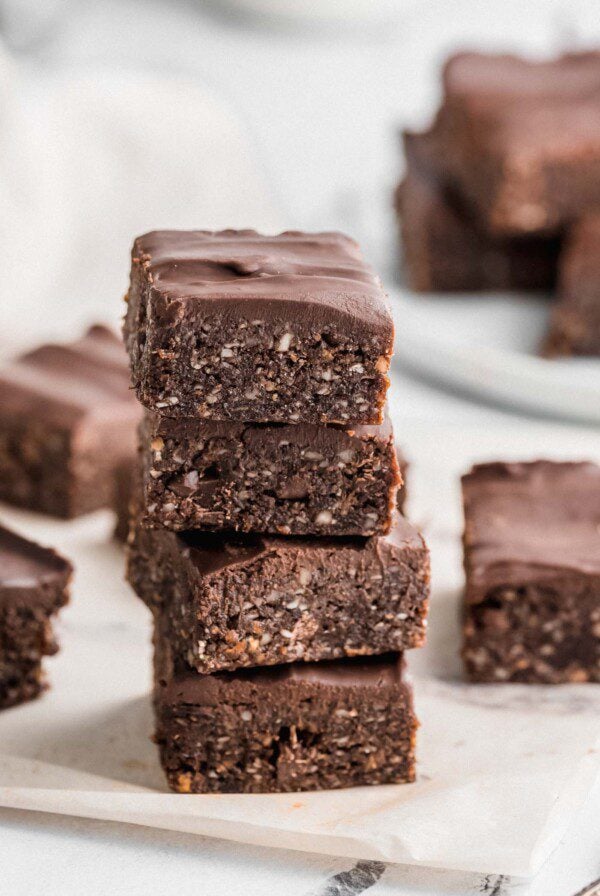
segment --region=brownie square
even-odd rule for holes
[[[56,652],[58,648],[52,632],[51,617],[68,601],[68,586],[72,572],[71,564],[55,552],[33,543],[0,526],[0,710],[35,698],[47,687],[42,670],[42,657]]]
[[[405,177],[396,191],[395,204],[401,228],[404,270],[409,287],[417,291],[473,291],[499,289],[548,289],[554,284],[556,277],[556,261],[559,247],[558,239],[529,237],[507,239],[492,237],[481,227],[456,191],[452,189],[436,136],[432,132],[422,133],[405,132],[403,136],[407,167]]]
[[[495,463],[476,466],[462,481],[465,518],[464,551],[466,579],[463,657],[468,677],[479,682],[537,682],[546,683],[600,681],[600,467],[590,463],[561,463],[541,461],[526,463]]]
[[[204,676],[176,666],[167,641],[158,631],[155,640],[155,682],[156,740],[169,786],[180,793],[231,792],[259,793],[325,789],[364,785],[412,782],[415,776],[415,742],[417,725],[410,686],[402,678],[402,657],[397,655],[323,663],[285,665]]]
[[[169,416],[252,422],[375,424],[382,423],[393,338],[393,324],[380,282],[363,260],[356,242],[341,234],[288,232],[269,237],[250,231],[158,231],[141,236],[134,242],[127,315],[124,330],[130,357],[133,382],[139,399],[148,408]]]
[[[419,646],[424,643],[430,579],[429,556],[422,538],[405,519],[399,516],[389,536],[364,539],[350,539],[243,536],[193,533],[177,534],[167,530],[137,528],[129,548],[128,579],[138,596],[156,613],[160,613],[177,659],[204,673],[254,666],[382,653]]]
[[[293,535],[369,535],[389,532],[400,477],[389,417],[380,426],[360,425],[352,430],[313,424],[277,425],[171,419],[147,411],[140,428],[143,475],[143,496],[141,514],[143,525],[180,530],[225,530]]]
[[[600,215],[587,215],[574,225],[567,238],[559,260],[559,297],[552,310],[549,331],[542,351],[548,356],[571,355],[600,356]]]
[[[550,62],[537,63],[506,56],[463,54],[449,61],[444,72],[445,99],[435,126],[456,186],[472,205],[491,233],[505,235],[556,233],[576,217],[600,203],[600,53],[566,55]]]
[[[95,325],[80,339],[70,345],[45,345],[22,356],[0,371],[0,499],[34,510],[69,519],[112,504],[114,486],[113,477],[115,466],[125,457],[132,457],[136,450],[136,426],[141,412],[129,387],[126,355],[121,342],[109,329]]]

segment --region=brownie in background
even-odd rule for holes
[[[64,518],[72,518],[113,504],[115,468],[126,458],[132,457],[136,449],[136,426],[140,416],[140,410],[130,389],[125,353],[118,337],[105,327],[97,325],[90,328],[84,336],[71,344],[60,345],[48,344],[23,355],[0,371],[0,499],[33,510]]]
[[[54,551],[27,540],[0,526],[0,710],[36,698],[47,686],[43,673],[42,657],[56,653],[58,647],[52,632],[51,619],[68,600],[68,588],[72,573],[71,564]]]
[[[600,681],[600,467],[593,464],[538,461],[527,463],[494,463],[475,466],[462,480],[465,518],[464,553],[466,579],[463,657],[468,678],[477,682],[533,682],[548,683]]]

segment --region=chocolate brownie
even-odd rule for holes
[[[53,636],[50,618],[68,601],[68,586],[72,571],[70,563],[55,552],[27,540],[0,526],[0,709],[12,706],[37,697],[46,687],[42,669],[42,657],[55,653],[58,648]]]
[[[408,493],[407,490],[407,475],[410,464],[399,447],[396,447],[396,454],[401,482],[401,484],[396,494],[396,506],[400,513],[405,513],[405,507]]]
[[[176,666],[166,639],[158,633],[155,639],[155,706],[157,721],[156,738],[169,787],[181,793],[283,792],[414,781],[415,773],[415,742],[417,726],[410,685],[403,680],[401,656],[396,655],[323,663],[304,663],[204,676]]]
[[[493,463],[476,466],[463,480],[465,523],[464,545],[466,580],[463,657],[468,677],[477,682],[565,682],[600,681],[600,467],[590,463],[561,463],[539,461],[528,463]]]
[[[193,533],[177,534],[167,530],[137,528],[129,548],[128,579],[138,596],[156,613],[160,611],[176,656],[202,673],[253,666],[373,654],[419,646],[424,642],[429,591],[429,553],[420,535],[399,515],[389,536],[366,539],[350,539],[243,536]]]
[[[577,355],[600,356],[600,214],[585,216],[575,225],[569,234],[559,260],[559,298],[552,311],[549,332],[542,352],[548,356],[563,355]]]
[[[497,289],[548,289],[555,283],[558,240],[553,238],[493,238],[485,232],[450,183],[444,169],[445,162],[433,132],[422,133],[405,132],[403,136],[407,167],[405,177],[396,192],[395,204],[401,227],[404,269],[409,286],[415,291],[473,291]]]
[[[491,233],[506,235],[556,233],[585,211],[600,205],[600,53],[573,54],[548,62],[536,63],[505,56],[464,54],[448,62],[444,75],[445,97],[435,128],[456,186],[472,205]]]
[[[181,530],[224,530],[301,535],[370,535],[388,532],[400,478],[389,417],[379,426],[360,425],[352,430],[314,424],[278,425],[171,419],[147,411],[140,429],[143,470],[142,520],[145,525]]]
[[[157,231],[137,238],[133,246],[131,278],[124,331],[130,357],[133,383],[140,401],[147,407],[168,416],[251,422],[378,424],[382,422],[393,338],[393,323],[380,282],[363,260],[357,244],[343,234],[289,232],[267,238],[251,230],[218,232],[198,231]]]
[[[34,510],[69,519],[111,504],[114,490],[113,477],[114,468],[122,459],[135,454],[136,438],[135,429],[141,413],[129,386],[126,356],[121,342],[111,331],[101,326],[93,326],[82,338],[69,345],[45,345],[22,356],[0,371],[0,499]]]

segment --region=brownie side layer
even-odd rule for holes
[[[468,678],[481,682],[507,681],[552,683],[600,680],[600,557],[598,535],[600,516],[600,467],[586,463],[556,463],[543,461],[528,463],[478,465],[462,480],[465,510],[465,562],[466,580],[463,657]]]
[[[284,426],[169,419],[147,412],[139,431],[143,463],[142,524],[176,530],[228,530],[244,532],[267,532],[288,535],[371,535],[389,532],[397,490],[400,480],[390,421],[379,426],[361,427],[353,431],[310,424]]]
[[[137,529],[129,549],[128,578],[139,597],[155,612],[161,612],[177,657],[202,673],[299,661],[317,661],[347,656],[367,655],[419,646],[424,642],[429,592],[429,555],[421,536],[400,516],[389,536],[366,539],[308,539],[249,536],[180,535],[164,530]]]
[[[16,505],[64,518],[72,518],[110,505],[112,501],[114,468],[121,458],[135,455],[135,429],[140,413],[130,389],[125,352],[120,341],[112,332],[101,326],[94,326],[80,339],[69,345],[45,345],[21,357],[0,371],[0,498]]]
[[[163,231],[144,235],[134,242],[130,286],[124,332],[131,362],[132,380],[140,401],[148,408],[169,416],[253,422],[381,424],[393,341],[393,323],[380,283],[362,259],[357,244],[340,234],[304,234],[291,232],[268,238],[251,231]]]
[[[201,676],[188,672],[174,674],[166,642],[159,635],[155,640],[155,684],[156,736],[161,760],[170,788],[181,793],[235,793],[288,792],[414,781],[415,773],[415,743],[417,723],[413,708],[411,687],[401,679],[401,658],[393,654],[370,661],[352,661],[271,668],[232,675]]]
[[[68,586],[72,570],[69,563],[53,551],[42,547],[0,527],[0,708],[6,708],[36,697],[46,687],[41,664],[42,656],[54,654],[58,648],[52,632],[51,617],[68,601]]]

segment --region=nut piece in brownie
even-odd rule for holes
[[[140,431],[143,472],[142,524],[176,530],[226,530],[291,535],[371,535],[389,532],[400,477],[389,417],[379,426],[360,425],[352,430],[313,424],[277,425],[173,419],[146,412]]]
[[[417,724],[410,685],[402,679],[402,658],[397,654],[324,663],[286,665],[206,676],[175,666],[167,640],[158,631],[155,640],[155,685],[154,696],[157,724],[156,738],[168,784],[173,790],[184,793],[225,792],[283,792],[414,781],[415,775],[415,744]]]
[[[561,463],[541,461],[526,463],[493,463],[476,466],[463,480],[465,523],[464,543],[466,582],[463,657],[469,679],[480,682],[539,682],[546,683],[600,681],[600,467],[590,463]]]
[[[41,665],[43,656],[55,653],[58,648],[52,633],[51,618],[68,600],[68,586],[72,571],[70,563],[53,551],[33,543],[0,526],[0,709],[12,706],[37,697],[46,687]]]
[[[138,596],[156,613],[160,612],[177,658],[203,673],[254,666],[374,654],[420,646],[425,637],[430,575],[428,551],[420,535],[399,515],[389,536],[366,539],[301,538],[199,533],[177,534],[167,530],[137,528],[129,548],[128,579]]]
[[[547,356],[568,355],[600,356],[600,215],[587,215],[577,222],[569,233],[559,260],[559,299],[552,309],[550,327],[543,350]]]
[[[113,471],[122,458],[135,455],[136,425],[141,413],[129,386],[126,356],[121,341],[104,326],[92,326],[82,338],[69,345],[45,345],[22,356],[0,371],[0,499],[34,510],[65,518],[70,518],[110,505],[113,497]]]
[[[548,62],[533,62],[507,55],[501,56],[471,53],[461,54],[449,60],[444,71],[444,103],[438,115],[435,128],[456,186],[477,211],[491,233],[507,235],[557,232],[575,217],[600,204],[600,52],[567,55]]]
[[[124,330],[131,363],[132,379],[140,401],[148,408],[169,416],[252,422],[372,423],[382,423],[393,338],[393,324],[380,282],[363,260],[356,242],[341,234],[288,232],[268,237],[249,230],[218,232],[196,231],[159,231],[139,237],[133,246],[131,279]]]
[[[505,239],[492,237],[485,232],[449,184],[443,155],[432,132],[424,133],[405,132],[403,136],[407,167],[404,179],[397,189],[395,203],[401,229],[404,268],[409,287],[417,291],[468,291],[502,289],[548,289],[555,283],[558,241],[552,238],[528,237]]]

